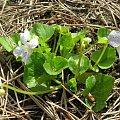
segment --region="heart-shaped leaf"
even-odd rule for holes
[[[71,33],[68,33],[64,35],[60,38],[60,45],[69,49],[73,48],[74,46],[74,42],[72,38]]]
[[[67,59],[63,58],[65,57],[57,56],[52,57],[54,58],[48,58],[48,60],[46,60],[44,64],[43,63],[44,68],[49,75],[57,75],[61,73],[63,69],[64,70],[66,67],[67,69]]]
[[[91,91],[91,93],[94,97],[96,101],[96,103],[93,109],[93,110],[97,112],[101,110],[105,107],[107,98],[108,98],[114,85],[114,83],[115,79],[113,77],[106,75],[100,74],[94,77],[96,77],[96,83],[94,87]]]
[[[68,60],[68,65],[70,70],[75,74],[76,74],[78,67],[79,55],[72,55]],[[80,68],[79,73],[82,74],[86,71],[87,71],[87,70],[89,67],[89,60],[87,56],[83,55],[81,59],[80,66]]]
[[[97,30],[99,31],[97,33],[98,39],[98,43],[103,43],[104,44],[108,43],[108,36],[110,32],[111,31],[106,28],[101,28]]]
[[[67,33],[61,37],[60,40],[60,51],[62,56],[66,56],[67,53],[72,49],[73,49],[73,48],[75,44],[72,38],[71,33]]]
[[[112,77],[107,75],[101,74],[97,74],[99,75],[95,75],[95,77],[92,76],[87,79],[86,82],[86,88],[84,92],[82,93],[85,93],[86,96],[89,92],[93,97],[94,97],[95,101],[96,102],[94,107],[93,108],[94,111],[96,112],[100,111],[105,107],[107,98],[108,98],[114,85],[114,83],[115,79]]]
[[[115,61],[116,57],[116,53],[115,48],[107,48],[99,63],[98,62],[98,66],[102,69],[107,69],[111,67]],[[101,50],[98,50],[93,53],[92,54],[91,58],[95,63],[97,61],[103,50],[104,49],[99,49]]]
[[[45,91],[50,89],[50,86],[51,80],[53,77],[47,74],[42,73],[44,74],[40,76],[37,80],[37,85],[36,86],[31,88],[32,91],[37,91],[35,92],[40,91]]]
[[[15,49],[16,45],[17,47],[18,42],[20,39],[20,38],[19,34],[13,34],[13,35],[6,37],[2,36],[4,37],[0,37],[0,43],[3,47],[4,46],[5,49],[9,52],[10,52]]]
[[[36,35],[40,38],[45,42],[46,42],[51,38],[54,33],[55,29],[53,28],[54,27],[46,24],[39,23],[37,23],[33,25],[31,31],[30,30],[31,34],[35,34]]]
[[[40,76],[44,74],[42,73],[45,73],[45,71],[43,67],[43,64],[45,60],[43,55],[39,54],[41,53],[34,52],[31,57],[31,58],[28,63],[24,66],[24,80],[25,84],[29,87],[28,88],[36,87],[34,86],[38,85],[38,81]]]

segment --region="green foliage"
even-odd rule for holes
[[[76,33],[71,33],[71,36],[74,43],[75,45],[80,39],[80,32]]]
[[[86,79],[91,76],[94,75],[98,74],[97,73],[93,71],[88,71],[80,75],[78,75],[77,80],[77,81],[80,85],[81,83],[84,84],[86,83]]]
[[[45,73],[45,71],[43,67],[44,59],[43,55],[39,54],[41,53],[34,52],[31,57],[31,59],[24,67],[24,80],[25,84],[29,87],[27,88],[35,87],[38,83],[39,78]]]
[[[82,30],[76,33],[70,33],[69,27],[57,25],[50,25],[39,23],[35,23],[30,30],[32,37],[36,39],[36,48],[29,45],[35,45],[31,42],[26,42],[26,46],[22,45],[23,49],[21,51],[21,47],[18,47],[18,55],[20,51],[24,53],[20,60],[27,54],[29,59],[25,65],[23,62],[24,68],[24,73],[23,80],[27,87],[34,91],[32,95],[37,93],[43,94],[56,90],[61,89],[63,85],[62,84],[73,92],[78,93],[77,84],[85,84],[85,88],[82,93],[87,105],[91,106],[92,104],[88,97],[89,92],[93,96],[96,102],[93,110],[97,112],[101,110],[105,107],[107,98],[108,98],[113,87],[115,79],[112,76],[99,73],[99,69],[107,69],[111,67],[114,63],[116,59],[116,53],[115,48],[108,47],[108,36],[111,31],[105,28],[100,28],[97,33],[98,41],[93,46],[90,38],[89,37],[88,30]],[[7,37],[0,37],[0,44],[9,52],[13,51],[18,45],[21,41],[20,39],[20,35],[17,33]],[[96,48],[94,52],[88,52],[95,46],[103,44],[103,48],[98,50]],[[8,85],[3,86],[19,92],[21,91]],[[20,93],[29,94],[31,92],[22,91]],[[65,83],[61,83],[63,78]],[[37,40],[39,40],[39,44],[38,46]],[[70,78],[68,81],[68,75]],[[31,54],[28,53],[30,50]],[[93,62],[95,63],[93,66]],[[2,86],[0,83],[0,87]],[[55,84],[59,84],[58,86]],[[91,55],[91,57],[88,56]]]
[[[79,55],[77,55],[71,54],[71,55],[68,60],[68,66],[71,71],[75,74],[76,74],[76,73],[78,70],[77,71],[78,67]],[[86,70],[87,72],[87,70],[89,67],[89,60],[87,56],[83,55],[80,62],[79,74],[83,74]]]
[[[42,41],[46,42],[51,38],[54,33],[55,29],[51,26],[45,24],[39,23],[37,23],[33,25],[31,29],[31,33],[37,35]]]
[[[63,69],[64,70],[66,67],[67,69],[67,61],[64,57],[58,56],[54,56],[52,57],[47,59],[44,64],[43,63],[44,68],[49,75],[57,75],[61,73]]]
[[[19,34],[16,33],[10,36],[5,37],[5,36],[0,37],[0,44],[9,52],[10,52],[15,49],[16,45],[17,47],[18,42],[20,39],[20,38]]]
[[[91,76],[86,79],[86,84],[85,82],[86,87],[83,93],[84,96],[86,96],[90,93],[92,88],[95,86],[96,82],[96,80],[95,76]]]
[[[81,30],[78,34],[79,36],[79,38],[81,41],[82,43],[82,41],[86,36],[86,35],[89,31],[86,29]]]
[[[105,107],[107,98],[108,98],[110,94],[114,84],[115,79],[112,77],[107,75],[101,74],[97,74],[99,75],[89,77],[86,81],[86,89],[84,91],[84,95],[88,95],[86,94],[91,93],[93,96],[96,102],[94,108],[93,106],[93,110],[97,112],[101,110]]]
[[[104,53],[101,59],[98,64],[98,66],[102,69],[107,69],[111,67],[115,61],[116,55],[116,53],[115,48],[107,48]],[[103,50],[103,48],[99,50],[97,50],[93,53],[92,54],[91,58],[95,63],[97,61]]]
[[[68,33],[64,35],[60,38],[60,48],[61,54],[62,56],[66,56],[67,54],[67,52],[68,54],[70,50],[72,50],[75,44],[72,38],[71,33]]]
[[[45,73],[42,74],[44,75],[42,75],[39,77],[38,77],[36,86],[32,87],[31,90],[33,91],[37,91],[35,92],[40,91],[45,91],[50,89],[50,85],[52,77],[52,76],[49,75]]]
[[[71,78],[67,83],[67,84],[69,88],[72,92],[77,92],[77,83],[75,78]]]
[[[115,79],[113,77],[106,75],[100,74],[96,76],[96,83],[93,90],[92,89],[91,93],[94,97],[96,101],[96,104],[93,109],[97,112],[98,111],[99,111],[104,108],[106,104],[105,104],[107,99],[109,96],[113,87]]]
[[[64,35],[69,32],[69,28],[66,26],[59,26],[61,25],[57,26],[59,30],[59,33],[63,35]]]
[[[99,31],[97,33],[98,39],[98,43],[103,43],[104,44],[108,43],[108,36],[110,32],[111,31],[106,28],[101,28],[97,30]]]

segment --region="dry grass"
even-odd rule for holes
[[[0,36],[11,34],[15,32],[19,32],[25,28],[29,28],[33,23],[38,22],[43,22],[49,24],[57,23],[62,25],[64,24],[75,28],[82,28],[86,27],[93,32],[100,27],[105,26],[112,29],[120,29],[120,5],[119,1],[107,0],[66,0],[66,2],[58,0],[52,0],[48,2],[47,0],[39,1],[41,0],[18,0],[17,2],[10,0],[5,0],[0,2]],[[81,97],[72,93],[63,86],[63,90],[62,95],[57,91],[43,97],[33,96],[22,95],[13,91],[6,89],[6,95],[1,97],[0,98],[0,119],[3,120],[11,119],[26,120],[38,119],[45,120],[53,119],[54,120],[62,120],[63,118],[67,120],[120,120],[120,71],[116,71],[116,79],[112,94],[108,99],[108,106],[100,113],[94,113],[91,109],[85,112],[84,107],[84,103]],[[9,55],[1,47],[0,54],[0,71],[1,71],[0,75],[3,82],[10,85],[18,87],[24,90],[28,90],[22,82],[21,83],[23,73],[22,72],[23,70],[21,64],[16,66],[15,61],[10,57],[6,57]],[[66,93],[72,94],[70,98],[67,97]],[[59,100],[57,99],[56,94],[61,95]],[[115,65],[119,67],[120,65]]]

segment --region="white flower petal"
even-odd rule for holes
[[[120,46],[120,31],[116,31],[114,30],[109,34],[108,39],[109,41],[111,46],[116,47]]]
[[[22,56],[24,51],[24,50],[23,46],[20,46],[16,47],[16,48],[13,52],[14,56]]]
[[[118,54],[120,60],[120,46],[116,47]]]
[[[26,28],[24,32],[25,33],[20,33],[20,39],[23,44],[26,44],[30,35],[30,33]]]
[[[32,49],[33,48],[34,48],[38,46],[38,37],[36,36],[35,38],[31,39],[29,43],[28,43]]]
[[[30,36],[30,32],[26,29],[25,29],[24,33],[20,33],[20,37],[21,41],[23,44],[23,45],[17,47],[13,52],[14,55],[17,56],[21,56],[22,57],[22,61],[26,63],[29,59],[32,53],[32,49],[38,46],[38,37],[36,36],[37,37],[32,36],[35,37],[29,41],[28,40]]]
[[[27,62],[29,59],[32,53],[32,52],[28,53],[24,53],[22,60],[24,63],[28,63]]]
[[[26,63],[29,59],[32,53],[32,50],[29,45],[28,47],[27,45],[25,46],[24,44],[24,51],[22,57],[22,61]]]

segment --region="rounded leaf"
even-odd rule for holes
[[[75,74],[76,74],[78,67],[79,55],[73,55],[69,58],[68,63],[69,69]],[[81,59],[80,68],[79,73],[82,74],[86,71],[87,71],[87,70],[89,67],[89,61],[88,57],[83,55]]]
[[[111,31],[106,28],[100,28],[97,33],[98,37],[98,43],[103,43],[104,44],[108,43],[108,36],[110,32]]]
[[[48,61],[47,59],[43,65],[44,68],[49,75],[57,75],[61,73],[63,69],[67,68],[67,60],[64,58],[60,56],[55,56],[55,57],[50,59],[50,57]]]
[[[98,66],[102,69],[107,69],[111,67],[115,61],[116,57],[116,50],[113,48],[107,48],[99,63],[98,62]],[[92,52],[91,59],[95,62],[96,62],[101,54],[103,50],[103,48],[99,50],[98,50],[93,53]]]
[[[92,90],[91,89],[91,94],[94,96],[96,103],[94,107],[93,108],[94,111],[97,112],[101,110],[105,107],[107,98],[108,98],[114,85],[115,78],[114,78],[111,76],[106,75],[102,74],[99,74],[95,76],[96,80],[96,82]]]
[[[42,41],[46,42],[51,38],[54,33],[55,29],[53,28],[54,27],[46,24],[39,23],[37,23],[33,25],[31,30],[31,34],[35,34],[36,35],[40,38],[42,39],[40,40],[44,40]]]
[[[28,62],[24,67],[24,74],[23,78],[24,82],[27,86],[29,88],[36,87],[34,86],[38,85],[39,77],[45,73],[46,73],[43,67],[43,65],[44,61],[45,61],[43,56],[42,55],[42,54],[35,52],[34,52],[31,57],[31,58]]]

